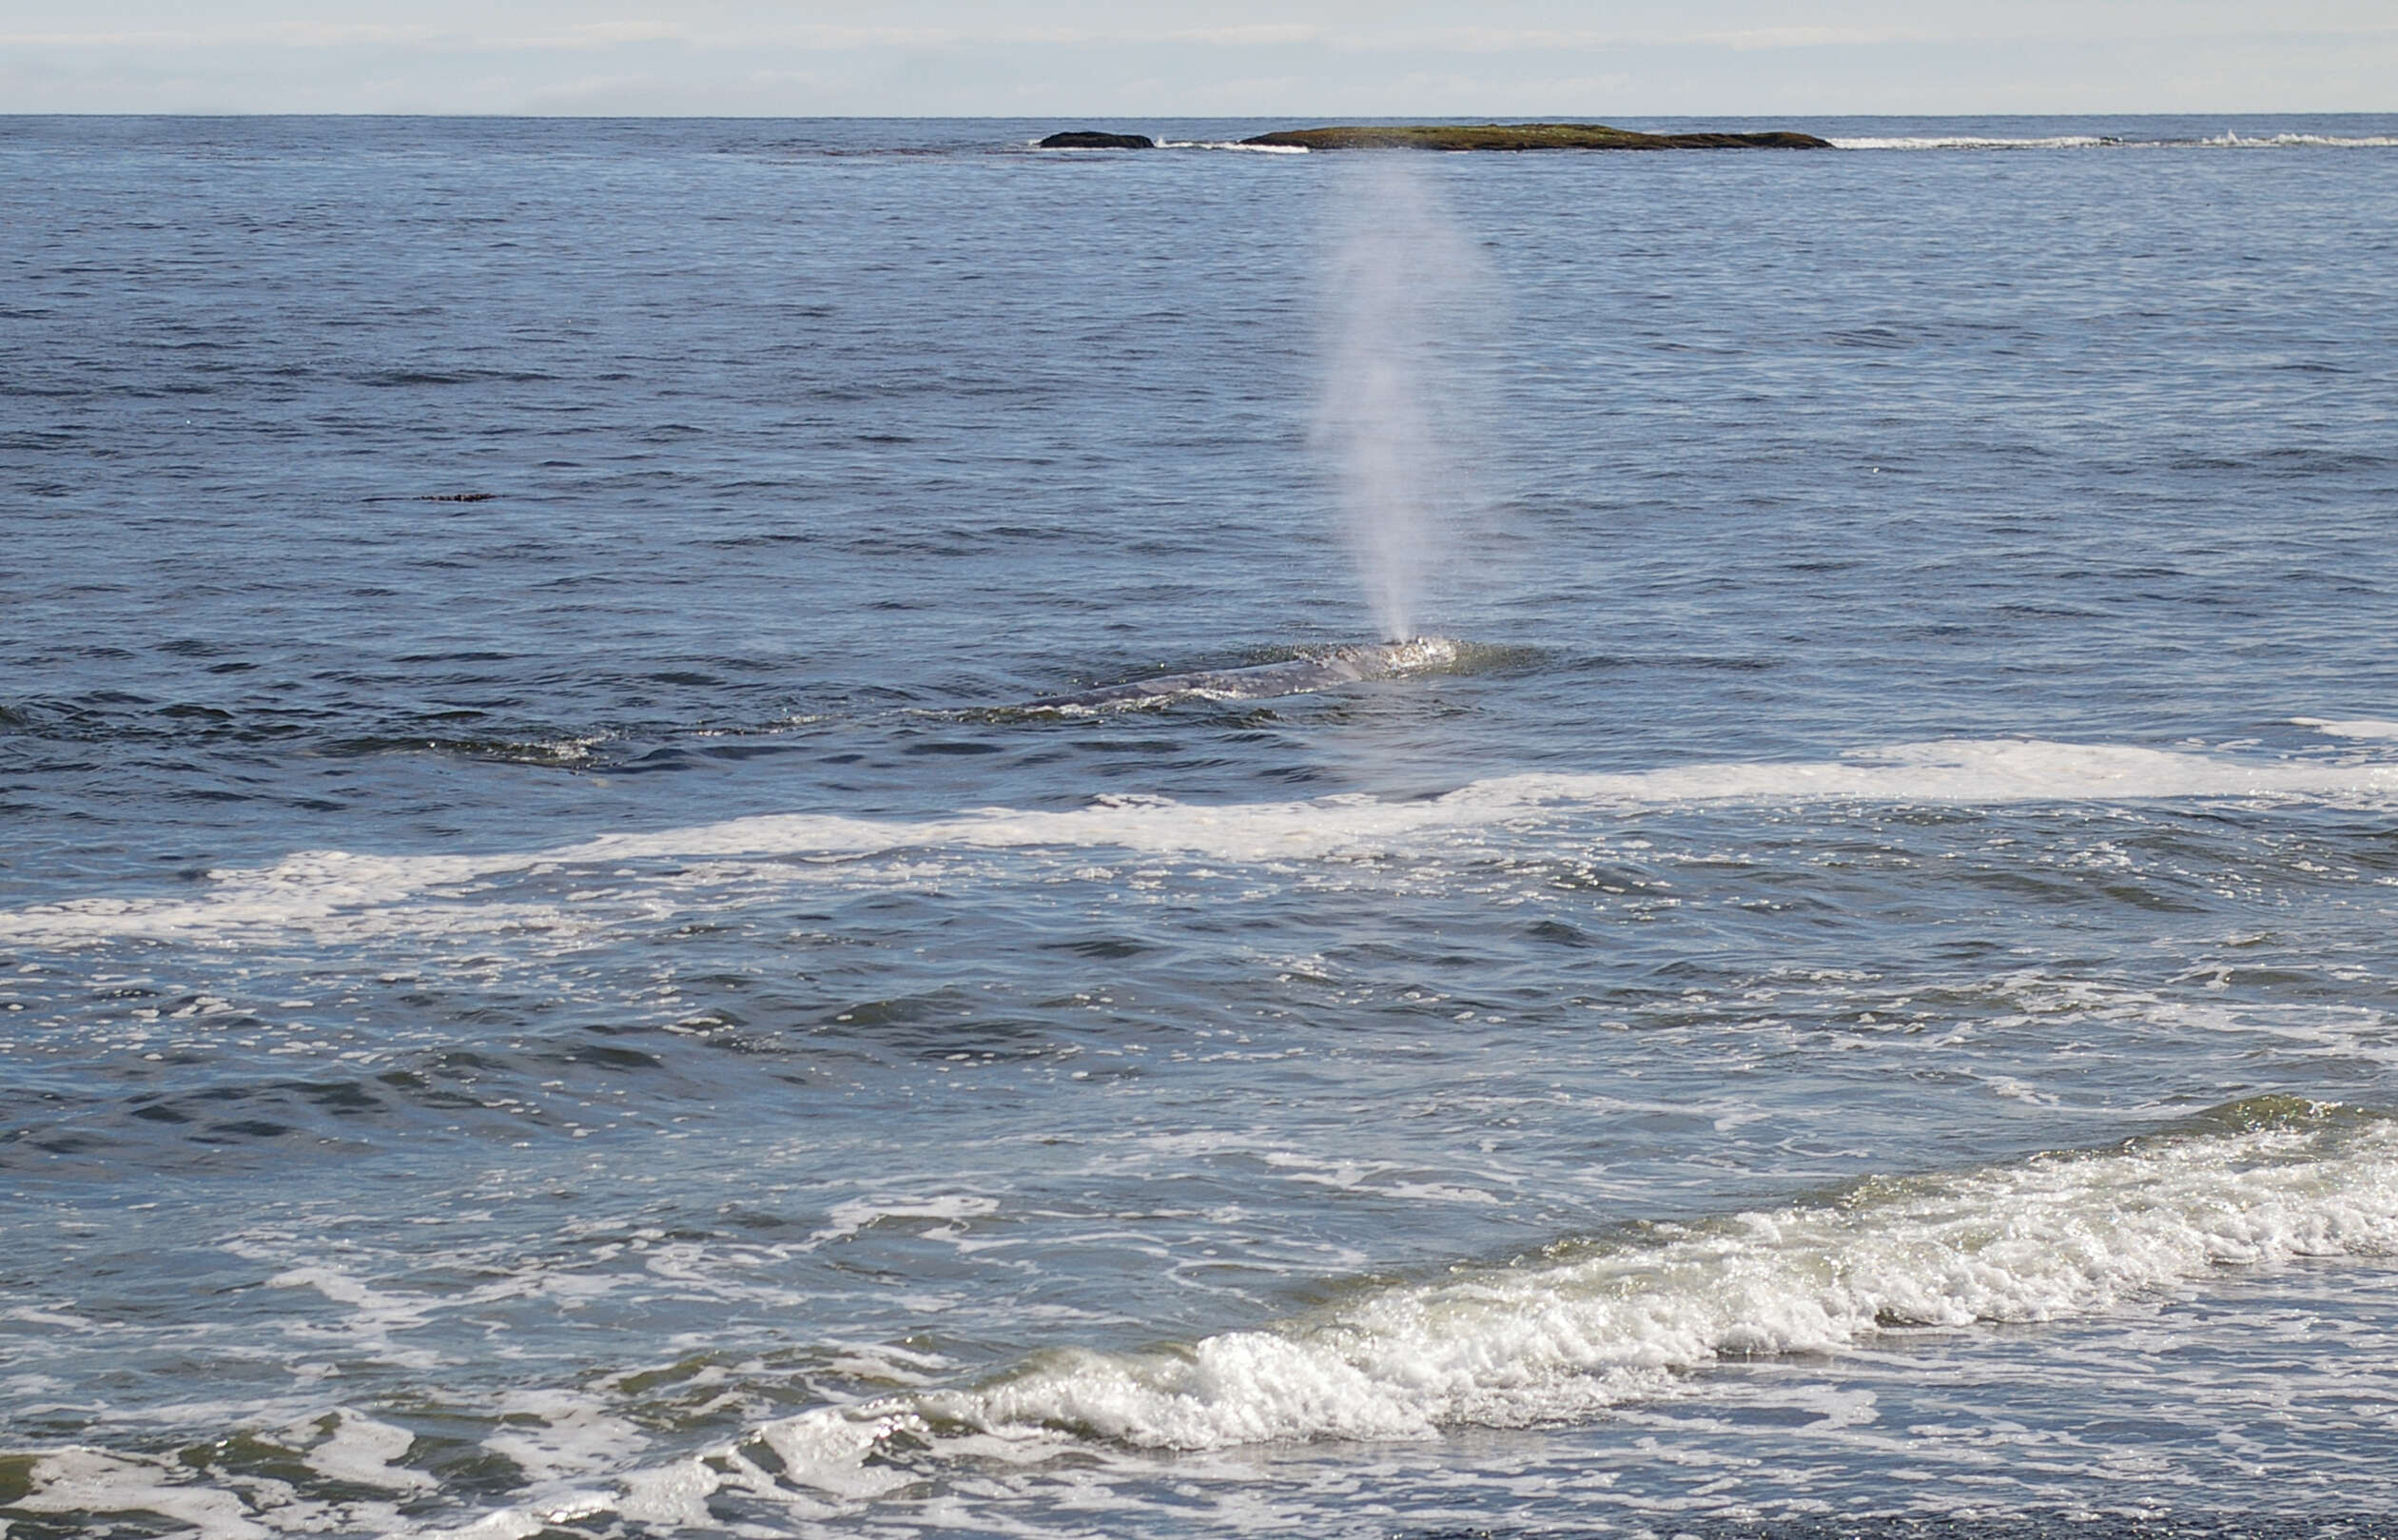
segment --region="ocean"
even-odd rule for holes
[[[1366,156],[1224,147],[1280,123],[0,118],[0,1516],[7,1536],[2350,1536],[2398,1533],[2398,116],[1629,123],[1812,130],[1837,150]],[[1151,151],[1039,151],[1069,126],[1150,133]]]

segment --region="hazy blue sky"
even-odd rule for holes
[[[1205,3],[1175,7],[1052,0],[989,5],[926,0],[839,5],[737,0],[568,4],[563,0],[0,0],[0,111],[355,111],[1098,116],[1415,114],[1571,115],[2398,110],[2398,0],[2020,0],[1967,6],[1862,0],[1695,0],[1686,4],[1468,0],[1436,5]]]

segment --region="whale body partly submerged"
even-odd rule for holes
[[[1343,684],[1392,677],[1448,666],[1458,660],[1460,645],[1447,638],[1422,637],[1398,642],[1353,645],[1308,653],[1286,661],[1246,667],[1179,673],[1031,700],[1023,704],[1032,710],[1081,711],[1167,702],[1176,699],[1242,700],[1307,692]]]

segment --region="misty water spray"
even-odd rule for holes
[[[1472,356],[1489,329],[1488,271],[1414,157],[1401,153],[1361,155],[1340,167],[1331,217],[1330,260],[1322,303],[1323,372],[1313,439],[1335,476],[1345,530],[1368,604],[1384,639],[1414,636],[1431,575],[1451,556],[1460,521],[1472,504],[1469,451],[1475,438]]]

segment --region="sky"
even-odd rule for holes
[[[843,5],[736,0],[0,0],[0,112],[366,112],[1099,118],[1488,115],[1593,118],[1873,114],[2398,111],[2398,0],[2018,0],[1972,5],[1865,0],[1686,0],[1680,4],[1544,0],[1137,4],[1130,0],[868,0]]]

